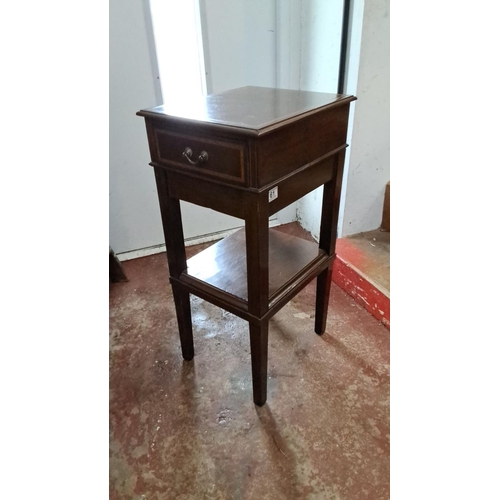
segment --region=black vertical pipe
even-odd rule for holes
[[[338,85],[337,94],[344,94],[346,76],[347,54],[349,23],[350,4],[350,0],[344,0],[342,27],[341,39],[339,68]]]

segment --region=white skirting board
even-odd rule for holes
[[[116,255],[121,262],[160,253],[165,252],[166,248],[165,244],[162,244],[153,246],[121,253]],[[191,246],[224,238],[241,229],[242,226],[231,229],[186,239],[184,244],[187,246]],[[275,227],[282,224],[277,220],[274,220],[269,223],[269,227]]]

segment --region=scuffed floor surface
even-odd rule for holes
[[[129,282],[110,285],[110,500],[221,499],[305,499],[380,500],[389,498],[389,331],[333,283],[327,329],[322,338],[314,333],[315,281],[271,319],[269,336],[268,401],[261,409],[253,404],[252,395],[248,326],[246,322],[196,297],[192,297],[195,350],[195,360],[186,362],[182,360],[165,253],[123,263]],[[191,255],[207,244],[189,249]]]

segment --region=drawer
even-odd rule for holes
[[[208,178],[232,183],[245,184],[245,168],[246,146],[245,142],[232,141],[227,139],[220,139],[216,137],[190,135],[159,129],[155,129],[157,152],[159,162],[178,169]]]

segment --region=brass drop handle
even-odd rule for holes
[[[196,161],[191,160],[193,153],[191,149],[192,148],[186,147],[183,153],[183,155],[188,161],[191,165],[196,165],[199,163],[203,163],[208,161],[209,157],[208,158],[208,154],[206,151],[202,151]]]

